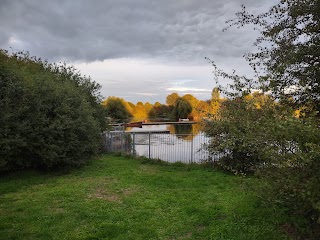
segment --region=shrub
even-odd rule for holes
[[[224,156],[215,165],[221,168],[239,174],[253,173],[265,180],[267,184],[259,193],[270,201],[282,204],[295,214],[299,214],[309,221],[312,230],[310,234],[316,238],[320,237],[320,174],[320,138],[319,119],[310,115],[306,118],[295,118],[293,109],[283,106],[266,98],[262,105],[247,96],[225,101],[222,105],[220,112],[220,118],[209,123],[207,127],[207,134],[212,138],[207,148],[211,153]]]
[[[278,123],[278,131],[274,133],[273,138],[278,139],[277,144],[282,143],[282,146],[274,149],[266,166],[258,171],[257,174],[267,180],[267,187],[261,190],[261,194],[270,201],[282,204],[288,208],[292,213],[300,215],[309,221],[310,230],[310,235],[315,239],[320,239],[320,174],[320,146],[319,142],[320,136],[320,130],[317,123],[318,119],[313,119],[310,117],[307,119],[287,119],[283,120]]]
[[[29,167],[50,169],[56,167],[80,165],[97,152],[100,146],[100,134],[104,126],[103,110],[99,103],[100,99],[98,92],[99,85],[93,82],[89,78],[81,76],[73,67],[68,67],[64,64],[57,65],[48,63],[22,52],[11,55],[4,51],[0,51],[0,107],[1,111],[0,120],[0,170]]]
[[[245,97],[237,97],[237,98],[223,102],[219,111],[219,118],[217,118],[213,121],[207,123],[206,132],[210,139],[210,143],[207,147],[211,154],[222,156],[220,160],[216,163],[219,167],[237,174],[241,173],[245,174],[254,172],[256,168],[266,161],[265,157],[267,136],[264,128],[275,116],[274,112],[275,108],[274,103],[268,98],[263,108],[256,108],[256,102],[250,101]]]

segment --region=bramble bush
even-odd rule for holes
[[[101,138],[100,133],[105,128],[104,110],[100,105],[99,86],[89,78],[81,75],[75,69],[64,64],[51,64],[38,58],[31,57],[25,52],[19,52],[11,55],[1,49],[0,54],[0,107],[1,111],[0,120],[0,171],[21,168],[34,168],[51,169],[57,167],[81,165],[99,151]]]

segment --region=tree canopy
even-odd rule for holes
[[[241,27],[248,24],[254,24],[255,29],[259,30],[261,34],[254,44],[258,47],[258,51],[253,53],[248,53],[246,57],[250,64],[256,72],[259,77],[259,82],[265,91],[270,91],[277,98],[289,98],[293,99],[295,104],[306,105],[313,105],[318,111],[320,106],[320,20],[320,1],[316,0],[282,0],[267,12],[257,15],[247,12],[245,6],[242,6],[242,10],[236,14],[237,19],[229,21],[230,26],[236,26]]]
[[[219,102],[221,100],[220,95],[220,91],[218,87],[217,87],[213,88],[213,89],[211,93],[211,101],[214,102]]]
[[[100,104],[101,97],[99,93],[100,86],[87,77],[83,76],[72,67],[65,64],[52,64],[35,57],[30,57],[28,53],[24,52],[9,54],[5,50],[0,50],[0,107],[1,111],[0,118],[0,170],[7,170],[26,167],[50,169],[56,167],[80,165],[98,152],[101,142],[101,132],[105,127],[104,112]]]
[[[177,100],[180,96],[179,97],[178,93],[171,93],[173,94],[169,94],[166,98],[166,104],[170,106],[173,106],[176,102]]]
[[[235,71],[230,74],[220,69],[212,62],[217,79],[221,77],[228,78],[234,81],[229,88],[224,88],[224,94],[230,98],[226,101],[222,102],[218,118],[208,124],[207,134],[212,137],[207,149],[213,154],[223,155],[215,165],[237,174],[253,173],[264,179],[266,184],[259,194],[268,200],[282,204],[295,215],[304,218],[310,227],[303,230],[309,233],[310,239],[319,239],[320,235],[320,187],[319,173],[320,169],[320,147],[319,142],[320,134],[319,121],[320,99],[320,25],[319,21],[320,1],[316,0],[282,0],[267,12],[257,15],[247,12],[245,6],[236,14],[237,18],[228,22],[230,27],[234,26],[241,27],[252,23],[255,29],[260,31],[261,35],[256,41],[257,51],[245,55],[257,75],[253,79],[238,75]],[[252,94],[254,89],[260,90]]]
[[[125,102],[123,99],[116,97],[110,96],[112,97],[108,97],[103,103],[103,104],[106,109],[108,117],[110,117],[116,120],[124,120],[128,119],[132,117],[132,114],[129,112],[128,107],[127,108]]]
[[[174,119],[178,120],[180,118],[187,118],[192,111],[192,104],[191,106],[190,102],[183,98],[178,98],[174,106],[172,113]]]

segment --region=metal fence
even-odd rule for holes
[[[105,147],[107,152],[123,152],[137,156],[144,156],[148,158],[157,159],[169,162],[198,163],[209,161],[213,161],[217,159],[217,156],[212,156],[205,148],[209,141],[209,138],[203,133],[195,134],[173,134],[165,133],[143,132],[133,132],[111,131],[105,133]]]

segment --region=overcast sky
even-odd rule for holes
[[[83,75],[90,75],[92,79],[101,84],[102,88],[101,92],[103,96],[118,96],[135,103],[139,101],[154,103],[156,100],[165,103],[165,97],[172,92],[176,92],[182,95],[190,93],[200,99],[208,99],[212,89],[215,85],[211,65],[204,58],[208,57],[216,62],[219,66],[227,71],[235,69],[244,74],[250,74],[250,69],[243,58],[243,54],[253,50],[253,42],[258,35],[251,28],[239,29],[234,28],[222,33],[226,20],[235,18],[235,13],[240,9],[240,4],[245,4],[248,10],[254,12],[266,12],[276,0],[161,0],[10,0],[0,0],[0,48],[29,51],[33,55],[54,62],[65,61],[79,69]]]

